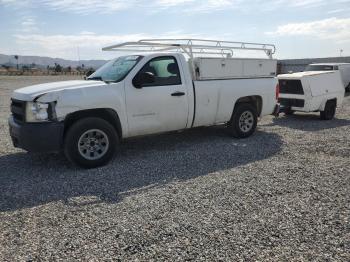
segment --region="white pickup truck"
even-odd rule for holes
[[[228,130],[234,137],[243,138],[249,137],[255,131],[258,117],[278,113],[278,82],[275,76],[276,61],[272,59],[273,46],[254,44],[246,44],[231,42],[221,42],[219,48],[216,41],[204,41],[197,45],[191,40],[186,44],[172,44],[151,40],[141,40],[133,43],[126,43],[106,48],[104,50],[154,52],[150,54],[121,56],[108,62],[85,80],[56,82],[26,87],[13,91],[11,108],[12,114],[9,119],[10,133],[14,146],[30,151],[63,151],[68,159],[81,167],[92,168],[106,164],[113,156],[121,139],[204,126],[228,124]],[[269,55],[269,59],[234,59],[229,56],[234,49],[262,50]],[[198,53],[211,56],[206,58],[194,56]],[[188,62],[182,52],[189,56]],[[228,58],[220,57],[224,53]]]

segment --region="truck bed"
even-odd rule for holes
[[[193,127],[206,126],[228,122],[232,116],[233,108],[238,98],[252,96],[256,96],[263,101],[260,116],[268,115],[273,113],[276,104],[275,97],[275,88],[278,82],[275,77],[260,77],[262,78],[239,79],[217,80],[210,80],[194,81],[195,97],[196,95],[195,104],[195,117]]]

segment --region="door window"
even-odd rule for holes
[[[177,85],[181,85],[181,78],[179,68],[177,62],[175,58],[171,56],[167,56],[165,57],[158,57],[153,59],[146,63],[143,67],[139,72],[138,75],[145,73],[150,73],[154,75],[154,82],[150,83],[143,83],[142,86],[156,86]]]

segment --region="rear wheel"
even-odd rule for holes
[[[93,168],[104,165],[112,159],[116,151],[116,149],[119,139],[116,131],[112,125],[103,119],[91,117],[92,118],[85,118],[76,122],[70,127],[65,136],[64,149],[65,156],[73,163],[84,168]]]
[[[327,101],[324,111],[321,111],[320,114],[320,118],[323,120],[330,120],[334,118],[336,111],[336,103],[333,99],[332,101]]]
[[[238,138],[246,138],[250,136],[255,132],[257,124],[257,112],[256,108],[252,105],[247,103],[243,103],[236,106],[236,107],[230,122],[228,128],[232,136]]]

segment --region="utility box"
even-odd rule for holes
[[[277,60],[271,59],[256,59],[244,58],[246,59],[238,58],[211,58],[206,57],[204,58],[195,58],[194,63],[196,75],[197,80],[225,79],[243,78],[247,78],[272,77],[276,75],[277,65]]]

